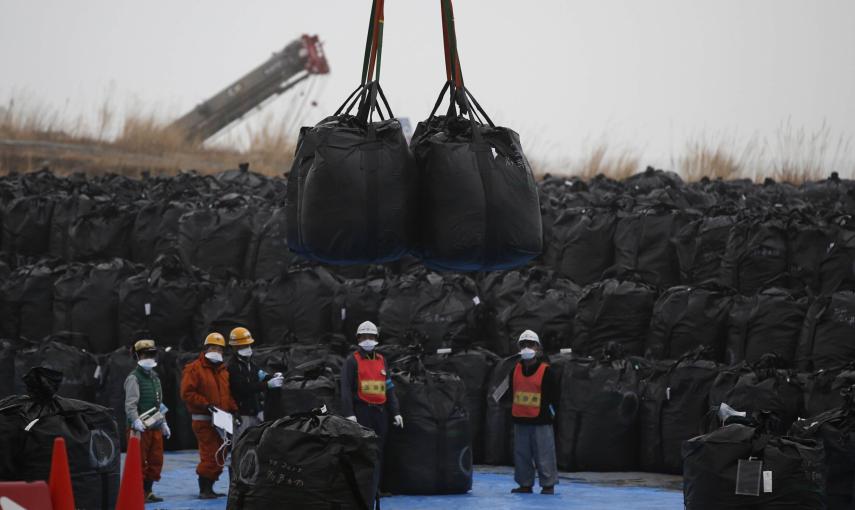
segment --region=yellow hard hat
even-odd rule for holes
[[[236,347],[239,346],[251,345],[254,341],[250,332],[247,328],[241,327],[235,327],[230,333],[230,339],[229,344]]]
[[[219,333],[215,332],[207,335],[204,342],[204,345],[217,345],[225,348],[225,341],[224,337]]]

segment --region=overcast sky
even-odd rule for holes
[[[515,128],[531,151],[552,158],[574,158],[599,140],[644,151],[644,162],[663,163],[693,139],[773,137],[782,124],[813,131],[825,124],[837,137],[855,135],[855,0],[458,0],[455,4],[461,59],[467,84],[497,123]],[[219,0],[85,0],[0,0],[0,105],[15,97],[57,108],[70,117],[91,116],[106,96],[117,109],[137,108],[167,117],[177,116],[247,72],[302,33],[318,34],[324,41],[332,73],[307,91],[319,106],[305,109],[304,120],[311,124],[331,112],[358,83],[370,0],[231,1]],[[418,121],[427,115],[444,80],[438,0],[387,0],[382,83],[397,115]],[[284,96],[249,122],[282,117],[294,104]],[[238,126],[232,136],[247,128]]]

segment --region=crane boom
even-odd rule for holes
[[[328,74],[329,69],[322,47],[317,36],[304,35],[298,39],[290,43],[281,51],[273,54],[271,58],[175,121],[171,126],[181,130],[189,141],[200,142],[209,138],[246,114],[269,98],[284,92],[312,75]]]

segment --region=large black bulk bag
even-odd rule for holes
[[[455,88],[446,84],[433,111],[427,120],[419,123],[411,140],[411,147],[420,171],[419,255],[427,266],[439,269],[465,271],[506,269],[523,265],[541,254],[543,246],[542,227],[538,192],[531,167],[523,152],[518,134],[510,129],[496,126],[475,102],[487,123],[476,122],[472,114],[472,108],[465,89],[457,89],[457,94],[468,107],[469,118],[457,114],[452,106],[447,116],[434,116],[446,90],[450,89],[452,104],[455,98]]]
[[[731,298],[717,290],[685,286],[678,286],[670,289],[661,295],[655,304],[645,347],[645,355],[655,359],[675,359],[702,346],[712,349],[714,360],[723,361],[726,334],[727,320]]]
[[[682,467],[680,451],[682,442],[696,436],[708,411],[709,392],[719,368],[715,362],[689,358],[679,361],[662,362],[652,367],[651,373],[640,382],[641,405],[640,410],[640,463],[642,471],[679,474]]]
[[[253,216],[251,223],[252,233],[251,242],[246,259],[245,275],[248,279],[261,280],[270,280],[284,273],[289,269],[295,254],[289,249],[287,242],[287,229],[286,208],[277,206],[259,208]]]
[[[5,316],[1,325],[4,335],[10,338],[20,338],[32,341],[40,341],[51,333],[53,314],[52,307],[55,282],[64,271],[63,266],[58,267],[49,261],[41,261],[31,265],[20,267],[9,276],[2,288]]]
[[[276,181],[262,174],[250,171],[250,165],[247,163],[241,163],[238,168],[224,171],[219,173],[215,176],[217,180],[225,189],[239,193],[245,193],[267,198],[272,198],[276,192]]]
[[[808,304],[807,298],[799,298],[782,289],[770,288],[751,296],[736,296],[733,300],[727,324],[728,331],[725,363],[734,364],[741,361],[756,362],[766,353],[776,354],[788,364],[792,364],[795,360],[797,348]]]
[[[824,462],[825,458],[823,446],[815,441],[765,434],[756,428],[740,424],[731,424],[707,434],[694,437],[683,444],[684,474],[684,501],[686,510],[750,509],[754,510],[779,509],[825,510]],[[762,476],[759,496],[736,495],[738,462],[752,458],[762,461],[762,470],[771,472],[771,493],[764,490]]]
[[[765,288],[773,286],[787,287],[789,283],[788,270],[787,230],[781,220],[770,218],[749,217],[736,222],[730,231],[725,254],[722,262],[721,283],[743,294],[753,294]]]
[[[723,402],[735,410],[750,412],[754,415],[767,410],[772,416],[768,419],[767,430],[777,434],[786,434],[790,427],[801,414],[803,407],[803,390],[802,385],[795,373],[770,367],[765,361],[752,365],[744,363],[722,370],[716,378],[710,390],[709,400],[711,409],[718,409]]]
[[[197,445],[195,434],[192,429],[192,421],[191,416],[180,394],[180,385],[185,365],[198,359],[198,350],[185,352],[168,347],[158,353],[156,370],[160,379],[163,393],[163,403],[168,409],[167,420],[172,434],[170,438],[164,440],[164,448],[169,451],[195,449]],[[201,347],[202,339],[198,341]]]
[[[812,439],[823,445],[827,470],[825,481],[826,502],[828,510],[851,510],[855,504],[855,485],[853,481],[855,477],[855,416],[852,412],[851,403],[846,403],[840,407],[823,413],[806,420],[801,420],[793,426],[791,434],[797,437]]]
[[[79,348],[64,342],[62,338],[56,336],[56,340],[49,340],[36,344],[26,344],[19,346],[15,356],[14,381],[15,394],[23,394],[27,391],[22,376],[34,367],[43,366],[61,372],[63,376],[61,384],[56,391],[56,395],[64,397],[87,401],[95,401],[99,373],[97,360],[95,356]]]
[[[287,190],[288,244],[294,251],[309,258],[333,264],[378,263],[396,260],[405,254],[413,245],[416,198],[416,169],[400,124],[386,104],[389,117],[373,123],[368,113],[379,109],[378,94],[385,100],[378,82],[370,82],[355,91],[365,98],[356,116],[350,115],[350,108],[341,115],[344,105],[332,116],[326,118],[315,126],[301,129]]]
[[[639,435],[638,422],[639,411],[638,374],[632,362],[625,359],[573,359],[562,364],[561,393],[556,420],[558,465],[565,471],[632,471],[638,468]]]
[[[517,353],[502,360],[495,365],[489,377],[487,386],[484,443],[484,463],[492,465],[513,465],[513,422],[511,409],[513,397],[510,388],[510,378],[520,357]]]
[[[3,211],[3,223],[2,242],[3,250],[11,255],[40,256],[47,254],[49,247],[50,225],[54,201],[52,196],[40,194],[15,198],[6,204]]]
[[[645,281],[660,287],[669,287],[680,282],[679,265],[676,252],[671,239],[690,221],[690,217],[686,212],[660,204],[652,207],[643,207],[631,213],[619,216],[614,236],[614,263],[617,267],[634,271]]]
[[[420,343],[425,351],[429,352],[441,347],[450,347],[454,345],[470,345],[475,338],[475,318],[477,306],[480,302],[477,286],[472,279],[464,275],[444,274],[441,280],[431,280],[429,285],[424,286],[409,325],[415,332]],[[386,307],[381,307],[381,327],[385,326],[382,313]],[[392,297],[387,297],[387,301]]]
[[[616,342],[622,345],[627,355],[642,355],[657,292],[648,285],[628,280],[607,279],[585,287],[578,301],[573,331],[574,336],[571,344],[574,352],[585,355],[593,354],[604,347],[610,342]]]
[[[75,220],[87,214],[94,206],[94,199],[87,193],[76,190],[71,193],[56,193],[54,206],[51,219],[49,245],[50,256],[63,260],[71,260],[71,227]]]
[[[0,400],[0,480],[49,480],[54,439],[61,436],[65,441],[76,508],[83,510],[110,510],[114,508],[119,489],[120,473],[120,444],[117,426],[108,409],[82,401],[51,395],[62,375],[56,373],[46,376],[47,369],[38,368],[27,377],[28,396],[15,396]],[[50,382],[40,381],[49,376]]]
[[[516,349],[519,335],[527,329],[537,332],[545,351],[552,353],[571,346],[577,302],[581,292],[580,288],[568,280],[560,278],[552,279],[548,278],[538,283],[530,280],[524,292],[517,301],[497,313],[497,318],[500,325],[499,333],[501,341],[495,348],[499,354],[508,354]]]
[[[125,400],[124,383],[129,374],[137,367],[137,361],[128,347],[120,347],[113,352],[103,357],[100,363],[100,383],[97,391],[96,402],[110,410],[120,432],[120,438],[122,449],[126,449],[127,435],[123,433],[128,426],[125,408]],[[168,420],[173,427],[172,420]]]
[[[657,189],[661,189],[669,187],[674,188],[678,188],[683,186],[683,182],[680,176],[676,172],[655,169],[654,167],[648,166],[644,171],[635,174],[627,178],[624,182],[626,189],[635,195],[645,194]]]
[[[259,344],[263,344],[267,337],[263,328],[258,327],[260,323],[257,313],[256,293],[257,287],[255,282],[243,280],[229,279],[228,281],[215,283],[203,286],[199,289],[200,303],[196,311],[194,322],[194,335],[197,347],[210,332],[217,332],[228,338],[232,329],[239,326],[247,328],[251,331],[255,340]]]
[[[562,210],[551,224],[551,234],[544,248],[544,260],[546,264],[579,285],[588,285],[600,279],[604,271],[612,265],[614,260],[614,252],[613,239],[618,218],[613,210],[606,208],[579,207]]]
[[[796,362],[799,369],[805,371],[836,368],[855,359],[855,344],[852,340],[855,335],[855,291],[840,291],[828,296],[821,297],[814,301],[808,310],[797,350]]]
[[[491,371],[500,358],[488,350],[479,348],[469,348],[446,354],[436,354],[425,357],[425,366],[432,370],[442,371],[452,373],[460,377],[464,384],[466,391],[465,407],[470,423],[470,439],[472,446],[472,457],[475,464],[483,463],[485,458],[484,437],[486,414],[486,407],[487,387]]]
[[[257,293],[258,317],[261,337],[268,345],[280,345],[298,342],[310,344],[328,339],[333,331],[333,301],[338,283],[326,269],[319,267],[295,268],[267,283],[259,286]]]
[[[187,212],[179,218],[178,245],[182,257],[188,265],[193,265],[220,278],[242,276],[247,249],[251,240],[251,220],[252,208],[246,198],[236,194],[227,194],[210,207],[201,207]]]
[[[139,203],[130,237],[130,251],[132,260],[147,265],[153,263],[159,255],[177,250],[178,243],[179,220],[182,215],[190,210],[190,206],[180,201],[166,199],[146,201]]]
[[[128,258],[130,254],[130,234],[134,219],[135,212],[131,206],[116,203],[114,197],[100,196],[92,203],[91,209],[75,218],[69,229],[69,238],[68,253],[71,260],[90,260],[116,257],[121,258]]]
[[[378,324],[381,307],[389,287],[384,270],[370,274],[365,278],[345,279],[337,289],[332,312],[335,333],[341,335],[346,341],[355,341],[358,326],[365,321],[370,321]]]
[[[176,255],[168,256],[160,256],[153,267],[127,279],[120,284],[118,295],[119,302],[118,309],[119,345],[127,348],[144,334],[151,335],[159,346],[169,346],[193,349],[198,346],[198,339],[194,334],[194,317],[199,301],[199,286],[200,276],[182,265],[180,259]]]
[[[735,222],[734,216],[726,215],[710,216],[695,220],[681,228],[674,237],[674,244],[679,265],[681,282],[689,284],[698,284],[707,282],[718,281],[730,231]]]
[[[391,427],[384,453],[382,485],[385,491],[395,494],[446,494],[465,493],[472,488],[472,456],[469,419],[465,406],[466,392],[462,379],[453,374],[426,370],[418,362],[392,369],[392,377],[400,403],[401,413],[405,424],[404,428]]]
[[[340,372],[344,361],[342,357],[333,355],[321,348],[315,348],[315,359],[291,366],[284,375],[285,380],[281,390],[271,390],[266,393],[264,411],[265,421],[274,420],[290,414],[303,413],[326,406],[329,413],[340,414],[341,403],[340,382]]]
[[[228,510],[268,510],[272,508],[287,508],[311,510],[366,510],[373,508],[375,491],[373,485],[374,470],[379,468],[379,448],[376,434],[370,429],[336,415],[297,414],[274,421],[267,421],[244,432],[232,452],[233,474],[228,497]]]
[[[82,334],[88,337],[88,347],[93,353],[102,354],[110,352],[118,347],[118,292],[120,283],[139,269],[122,260],[116,259],[92,265],[76,264],[68,265],[65,273],[57,279],[54,285],[53,306],[53,332],[68,331]]]
[[[844,391],[855,384],[855,363],[849,363],[844,367],[837,369],[821,370],[811,373],[802,373],[799,377],[804,389],[804,411],[802,416],[808,418],[842,407],[845,401]]]

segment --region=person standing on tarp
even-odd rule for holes
[[[251,359],[254,340],[249,330],[243,327],[236,327],[230,333],[229,345],[234,350],[236,355],[232,356],[227,365],[229,376],[230,391],[238,406],[239,420],[236,416],[233,438],[237,442],[243,431],[262,422],[263,418],[262,395],[268,389],[281,389],[284,381],[282,374],[278,373],[272,375],[259,368]]]
[[[535,468],[539,479],[542,494],[554,494],[554,487],[557,482],[557,466],[553,425],[556,409],[559,386],[557,374],[542,358],[542,348],[538,335],[530,330],[525,330],[518,339],[521,359],[517,364],[512,375],[510,386],[513,398],[512,413],[514,424],[514,453],[515,481],[519,486],[510,492],[524,494],[532,493],[535,479]]]
[[[165,418],[167,409],[163,402],[163,394],[160,379],[155,371],[157,351],[154,340],[142,339],[134,343],[133,349],[137,362],[137,366],[126,379],[124,383],[125,402],[124,402],[128,425],[127,434],[139,433],[140,441],[144,493],[145,503],[160,502],[164,500],[153,493],[153,483],[160,480],[164,457],[164,449],[163,440],[170,438],[171,432]]]
[[[223,354],[225,347],[225,339],[220,333],[211,333],[205,339],[202,351],[197,359],[185,366],[181,383],[181,397],[192,416],[192,428],[197,440],[200,458],[196,471],[198,476],[199,492],[199,499],[214,499],[225,495],[214,492],[213,487],[222,472],[226,454],[221,453],[224,447],[224,439],[213,425],[212,418],[214,407],[230,413],[237,413],[237,406],[230,393],[229,373],[223,362]],[[218,455],[223,458],[222,464],[218,459]]]
[[[379,334],[377,327],[369,320],[359,325],[357,332],[358,351],[346,359],[341,375],[342,415],[353,421],[374,430],[378,437],[380,449],[378,467],[374,474],[375,493],[379,487],[384,445],[388,430],[390,415],[395,426],[402,428],[404,425],[393,383],[388,373],[384,357],[375,351]]]

